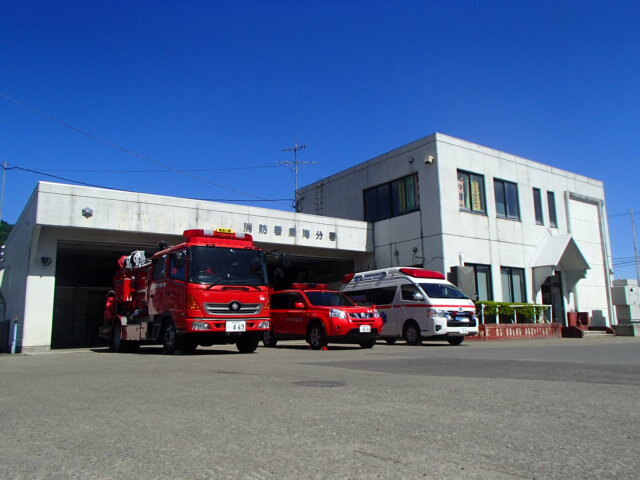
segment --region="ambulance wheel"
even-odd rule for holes
[[[369,349],[373,347],[376,343],[376,339],[375,337],[360,342],[359,344],[361,348],[365,349]]]
[[[272,348],[276,347],[277,341],[277,340],[270,330],[268,330],[264,332],[263,337],[263,345],[266,347]]]
[[[458,336],[460,337],[452,337],[447,340],[449,344],[453,346],[457,346],[461,344],[463,342],[464,338],[463,336]]]
[[[125,343],[122,339],[122,333],[121,324],[119,320],[114,322],[112,330],[110,348],[111,351],[117,353],[123,353],[125,350]]]
[[[421,345],[421,337],[419,327],[414,321],[410,321],[405,324],[404,331],[404,338],[407,344],[412,345]]]
[[[240,353],[253,353],[257,349],[259,342],[259,336],[255,334],[250,333],[246,333],[239,338],[236,343],[237,348]]]
[[[395,344],[397,339],[395,338],[385,338],[385,342],[390,345]]]
[[[307,336],[307,341],[310,346],[312,350],[319,350],[326,346],[326,342],[325,333],[322,325],[318,323],[313,323],[309,329]]]
[[[165,321],[164,326],[162,337],[163,345],[163,354],[167,355],[171,355],[175,354],[178,349],[177,346],[177,342],[178,338],[175,325],[173,321],[169,319]]]

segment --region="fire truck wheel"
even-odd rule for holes
[[[163,333],[162,337],[163,343],[163,354],[168,355],[172,355],[176,353],[178,349],[177,346],[177,341],[178,339],[174,322],[170,319],[165,321]]]
[[[463,342],[464,338],[463,336],[458,336],[460,337],[452,337],[447,340],[449,344],[453,346],[457,346],[461,344]]]
[[[110,351],[117,353],[123,353],[125,350],[125,343],[122,339],[122,332],[120,320],[116,320],[113,325],[111,338]]]
[[[275,338],[270,330],[264,332],[263,337],[263,345],[266,347],[272,348],[276,347],[277,342],[277,338]]]
[[[310,346],[312,350],[320,350],[326,345],[326,341],[324,329],[320,323],[315,323],[310,326],[307,336],[307,341]]]
[[[397,339],[395,338],[385,338],[385,342],[390,345],[395,344]]]
[[[407,344],[412,345],[421,345],[421,337],[419,328],[415,321],[409,321],[405,324],[404,331],[404,338]]]
[[[359,343],[360,347],[364,349],[369,349],[373,347],[376,343],[376,338],[370,338]]]
[[[252,353],[257,349],[259,341],[259,336],[255,334],[247,334],[240,336],[236,343],[237,348],[240,353]]]

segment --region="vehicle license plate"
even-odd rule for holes
[[[362,325],[359,327],[359,331],[362,333],[370,333],[371,331],[371,326],[369,325]]]
[[[242,332],[246,331],[246,321],[227,321],[226,324],[226,331],[229,332]]]
[[[468,334],[468,328],[461,328],[460,331],[461,334]]]

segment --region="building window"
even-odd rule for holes
[[[365,190],[364,195],[365,220],[371,222],[382,220],[418,210],[419,206],[418,177],[417,173]]]
[[[544,225],[541,192],[539,188],[533,188],[533,196],[535,216],[536,223],[539,225]]]
[[[524,269],[511,267],[501,267],[501,277],[503,296],[503,301],[510,302],[522,303],[526,302],[526,295],[525,284]]]
[[[554,192],[547,192],[547,198],[549,217],[549,223],[552,228],[557,228],[557,219],[556,212],[555,199]]]
[[[459,207],[461,210],[475,212],[486,213],[485,201],[484,180],[484,176],[458,170],[458,187]]]
[[[497,216],[499,217],[516,220],[520,219],[517,184],[502,180],[494,179],[494,188]]]
[[[478,301],[489,301],[493,300],[492,291],[492,287],[491,270],[490,265],[474,264],[465,263],[465,266],[473,268],[476,291]]]

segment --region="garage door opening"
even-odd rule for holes
[[[70,348],[91,347],[105,345],[105,341],[99,337],[98,332],[103,319],[103,312],[106,293],[113,288],[113,278],[117,269],[117,260],[120,256],[128,254],[141,246],[102,244],[67,243],[61,242],[58,246],[56,265],[56,280],[51,348]],[[147,247],[148,252],[156,251],[154,247]]]
[[[281,269],[282,276],[272,273],[272,281],[276,289],[283,289],[290,288],[291,284],[298,282],[325,283],[331,288],[337,289],[341,284],[343,276],[354,271],[354,263],[352,260],[342,259],[320,258],[297,256],[290,256],[288,266]]]
[[[106,293],[113,288],[113,278],[117,270],[117,259],[138,249],[144,249],[150,257],[156,250],[156,246],[98,244],[59,242],[56,263],[56,280],[51,348],[77,348],[101,346],[106,345],[106,341],[98,336],[99,328],[103,321],[103,312]],[[299,256],[290,256],[288,265],[283,266],[273,261],[270,270],[271,284],[276,289],[289,288],[292,283],[299,282],[328,283],[331,288],[338,288],[344,275],[353,271],[353,260]]]

